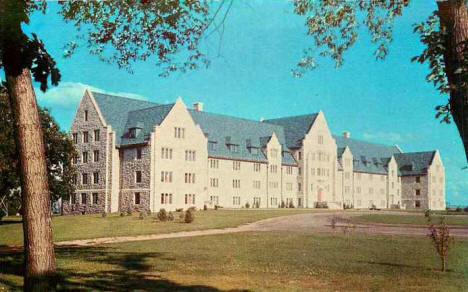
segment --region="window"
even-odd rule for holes
[[[83,143],[88,143],[89,141],[89,135],[87,131],[86,131],[84,132],[83,133]]]
[[[216,188],[218,187],[219,183],[218,178],[210,178],[210,186]]]
[[[186,150],[185,153],[185,160],[188,161],[195,161],[196,159],[196,151],[192,150]]]
[[[92,193],[92,204],[98,204],[99,202],[98,193]]]
[[[418,176],[415,177],[415,182],[418,183],[420,183],[420,177]]]
[[[219,160],[215,159],[210,159],[210,168],[215,168],[215,169],[219,168]]]
[[[253,200],[253,207],[259,208],[261,203],[261,198],[259,197],[254,197]]]
[[[174,129],[174,137],[180,139],[186,138],[185,137],[185,130],[184,128],[176,127]]]
[[[233,188],[240,188],[240,180],[238,179],[234,179],[232,184]]]
[[[195,183],[195,173],[185,173],[185,183]]]
[[[239,145],[234,144],[230,144],[229,147],[230,151],[234,153],[238,153],[239,151]]]
[[[134,193],[134,203],[135,205],[139,205],[140,203],[140,194],[141,193],[138,192]]]
[[[253,164],[254,168],[254,172],[260,172],[261,164],[259,163],[255,163]]]
[[[83,186],[84,184],[88,184],[88,175],[87,173],[83,173],[82,176],[82,182]]]
[[[286,169],[286,174],[292,174],[292,166],[287,166]]]
[[[136,150],[136,159],[140,160],[142,157],[142,149],[141,147],[137,147]]]
[[[161,182],[165,182],[170,183],[172,182],[172,172],[166,171],[161,171]]]
[[[76,133],[74,133],[72,134],[73,138],[73,143],[76,144],[78,143],[78,134]]]
[[[71,203],[73,204],[77,204],[77,194],[72,194],[71,199]]]
[[[96,142],[100,141],[100,131],[101,130],[97,129],[95,130],[94,131],[94,141]]]
[[[217,142],[213,141],[209,141],[208,144],[208,149],[211,151],[216,151],[217,149]]]
[[[161,204],[172,204],[172,194],[168,193],[161,193]]]
[[[78,162],[78,157],[79,156],[75,155],[72,160],[73,160],[73,164],[77,164]]]
[[[195,204],[195,194],[185,194],[185,204]]]
[[[99,160],[99,150],[94,150],[93,153],[93,160],[94,162],[98,162]]]
[[[298,167],[298,175],[301,175],[302,174],[302,170],[301,167]]]
[[[84,120],[87,121],[88,121],[88,110],[85,110],[84,113]]]
[[[270,181],[269,184],[269,188],[273,189],[274,188],[278,188],[278,182],[274,181]]]
[[[170,148],[163,148],[165,147],[161,148],[161,158],[164,159],[172,159],[172,149]]]
[[[302,184],[300,183],[298,183],[298,191],[302,191]]]
[[[93,182],[94,184],[98,184],[99,182],[99,172],[94,172],[93,175]]]
[[[276,206],[278,203],[278,201],[276,197],[271,197],[270,200],[271,207]]]
[[[140,171],[136,171],[135,174],[135,179],[136,183],[141,183],[142,181],[142,172]]]
[[[420,191],[420,189],[416,189],[415,191],[415,195],[418,196],[421,194]]]
[[[233,196],[233,205],[240,205],[240,196]]]
[[[253,188],[258,189],[260,189],[261,185],[261,181],[259,180],[254,180],[253,183]]]
[[[249,152],[252,154],[257,155],[259,153],[258,148],[254,147],[249,147]]]
[[[361,179],[361,173],[357,173],[356,175],[356,179],[359,180]]]
[[[277,173],[277,165],[270,165],[270,173]]]
[[[219,203],[219,197],[217,196],[210,196],[210,200],[211,204],[218,205]]]
[[[298,160],[302,160],[302,152],[299,151],[298,154]]]
[[[81,204],[82,204],[86,205],[87,201],[87,198],[86,193],[82,193],[81,196]]]
[[[320,135],[318,137],[318,144],[323,144],[323,137],[324,136]]]
[[[88,152],[83,152],[82,155],[82,162],[84,163],[88,163]]]
[[[241,165],[240,161],[233,161],[233,170],[237,170],[236,171],[240,170],[240,165]]]
[[[420,200],[416,200],[415,203],[415,208],[420,208],[421,206],[421,201]]]
[[[78,177],[76,173],[74,175],[73,173],[73,178],[72,181],[73,179],[73,184],[76,185],[78,181]]]

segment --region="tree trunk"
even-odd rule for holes
[[[442,258],[442,272],[445,272],[446,270],[446,257],[442,256],[441,260]]]
[[[449,83],[451,87],[450,97],[449,101],[451,114],[457,127],[463,142],[466,156],[468,160],[468,88],[462,74],[456,74],[455,71],[460,68],[468,69],[467,67],[468,61],[464,56],[467,52],[468,47],[467,43],[468,39],[468,17],[466,1],[462,0],[449,0],[442,2],[437,2],[438,8],[438,15],[440,19],[441,29],[446,31],[444,59],[445,71]]]
[[[16,133],[16,145],[18,150],[20,163],[22,195],[25,262],[24,287],[25,291],[53,291],[53,282],[50,277],[54,276],[56,267],[52,233],[50,198],[42,129],[40,122],[35,95],[29,70],[24,68],[21,73],[16,76],[6,73],[15,125]]]

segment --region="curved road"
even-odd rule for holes
[[[375,214],[375,212],[366,211],[358,212],[338,212],[324,212],[310,213],[279,217],[267,219],[231,228],[176,232],[172,233],[147,235],[114,237],[56,242],[56,246],[83,246],[134,241],[162,239],[232,233],[254,231],[294,231],[314,233],[325,233],[342,232],[347,230],[351,232],[369,234],[380,234],[410,236],[427,236],[428,232],[427,226],[419,225],[406,225],[366,223],[354,223],[351,217],[367,214]],[[453,236],[458,237],[468,238],[468,226],[451,226],[450,231]],[[415,214],[401,212],[386,212],[383,214],[413,215]],[[337,220],[334,229],[331,222],[334,217]]]

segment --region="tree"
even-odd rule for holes
[[[450,236],[450,231],[448,226],[445,221],[443,216],[439,225],[430,224],[429,228],[429,232],[428,236],[431,240],[434,247],[441,261],[441,269],[444,273],[446,270],[448,252],[450,248],[453,243],[453,237]]]
[[[35,11],[46,12],[47,1],[7,0],[0,0],[0,68],[4,71],[6,78],[6,85],[12,109],[16,148],[18,152],[23,211],[23,225],[25,258],[24,289],[41,291],[52,290],[50,277],[56,272],[50,213],[50,201],[46,158],[43,137],[31,75],[40,83],[41,90],[47,91],[49,79],[52,85],[57,85],[61,77],[54,60],[48,53],[42,41],[34,34],[27,36],[22,29],[22,24],[29,24],[29,15]],[[207,64],[207,60],[198,49],[198,43],[202,34],[212,22],[208,18],[208,4],[204,1],[181,1],[177,0],[155,1],[144,0],[138,1],[79,1],[61,1],[60,13],[66,21],[74,23],[77,28],[87,31],[83,36],[91,53],[99,55],[104,61],[116,64],[131,71],[131,64],[154,56],[156,65],[162,67],[162,76],[167,76],[170,72],[196,69],[201,64]],[[70,41],[67,55],[71,55],[78,44]],[[182,50],[187,53],[179,58],[174,57]]]
[[[53,202],[60,198],[64,199],[68,199],[69,194],[73,193],[74,189],[72,182],[74,173],[74,168],[72,164],[72,159],[76,154],[71,140],[68,134],[61,131],[57,123],[46,109],[38,108],[41,125],[43,129],[43,139],[45,143],[45,152],[50,193]],[[21,200],[16,191],[21,188],[20,184],[18,168],[19,163],[15,145],[13,122],[11,108],[7,93],[3,91],[0,95],[0,163],[0,198],[3,196],[10,203],[15,203]]]
[[[343,0],[294,0],[295,13],[306,17],[307,34],[312,37],[313,43],[311,47],[304,50],[304,55],[293,71],[294,75],[300,77],[306,72],[317,67],[316,56],[333,58],[336,67],[340,67],[343,63],[343,54],[359,39],[359,27],[363,24],[367,29],[372,41],[376,46],[374,53],[377,59],[384,59],[388,53],[388,45],[392,40],[393,21],[397,17],[401,16],[404,9],[410,4],[410,0],[357,0],[353,1]],[[434,0],[437,4],[438,9],[423,23],[414,25],[414,31],[420,35],[420,40],[427,48],[419,55],[411,60],[428,64],[431,69],[425,80],[433,83],[441,93],[449,94],[449,99],[441,105],[436,106],[436,118],[441,118],[441,122],[450,123],[452,117],[457,127],[465,149],[466,158],[468,159],[468,116],[464,113],[468,113],[468,85],[466,81],[468,77],[468,25],[467,0],[446,0],[438,2]]]

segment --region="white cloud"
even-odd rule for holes
[[[108,94],[122,96],[137,99],[146,100],[147,98],[136,94],[124,92],[113,92],[105,90],[100,89],[89,85],[77,82],[61,82],[58,87],[53,87],[46,92],[42,92],[39,88],[34,88],[37,96],[38,103],[42,106],[54,109],[63,110],[76,109],[77,105],[81,99],[86,88],[88,88],[93,91],[96,91]]]
[[[375,133],[364,133],[363,136],[364,139],[379,142],[379,141],[386,142],[390,142],[395,143],[404,142],[409,140],[413,140],[414,136],[410,134],[406,134],[404,135],[394,132],[377,132]]]

